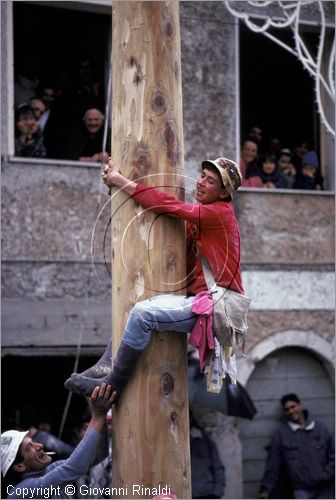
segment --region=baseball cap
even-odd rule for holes
[[[280,148],[279,156],[284,155],[286,155],[291,156],[291,152],[289,148],[282,148],[281,150]]]
[[[22,431],[10,430],[1,434],[1,470],[4,477],[15,460],[18,450],[24,438],[25,438],[29,431]]]
[[[225,188],[229,193],[231,195],[241,186],[242,176],[239,168],[237,164],[233,161],[229,159],[225,158],[218,158],[215,160],[206,160],[202,162],[202,168],[206,168],[209,164],[216,168],[220,175]]]

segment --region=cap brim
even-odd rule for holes
[[[202,168],[206,168],[207,166],[211,166],[215,168],[220,175],[222,183],[229,195],[224,199],[226,199],[230,198],[232,201],[232,196],[234,191],[231,190],[231,186],[224,182],[225,177],[224,173],[224,169],[223,169],[214,162],[210,160],[203,160],[201,166],[202,164]]]

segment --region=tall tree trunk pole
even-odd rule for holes
[[[181,198],[183,194],[183,146],[181,64],[178,2],[122,1],[113,3],[113,39],[112,44],[113,76],[112,135],[113,158],[122,168],[122,173],[131,179],[145,182]],[[186,334],[154,332],[150,343],[145,350],[131,379],[113,412],[113,486],[116,498],[151,498],[159,488],[171,488],[179,498],[191,498],[190,475],[188,381],[187,376]],[[143,210],[123,193],[112,191],[112,323],[113,355],[117,352],[128,314],[134,303],[162,293],[185,293],[185,239],[183,222],[163,216],[158,217],[150,211]]]

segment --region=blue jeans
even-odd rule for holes
[[[143,350],[150,341],[152,330],[161,331],[173,331],[177,332],[190,333],[198,316],[192,313],[192,305],[195,297],[188,297],[181,295],[168,294],[170,295],[164,295],[156,296],[144,301],[136,303],[130,312],[124,331],[123,342],[136,349]]]

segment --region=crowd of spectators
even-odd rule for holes
[[[240,166],[243,178],[242,186],[247,187],[270,189],[289,189],[320,190],[324,189],[324,180],[321,173],[321,169],[316,151],[311,147],[308,141],[304,140],[299,140],[295,143],[293,148],[283,145],[279,137],[272,137],[266,144],[263,139],[262,129],[254,125],[249,131],[242,141],[240,161]]]
[[[20,73],[16,75],[15,84],[15,156],[61,159],[77,161],[103,163],[107,161],[111,147],[111,137],[110,130],[106,128],[106,119],[103,113],[105,101],[102,83],[96,78],[92,61],[87,58],[80,59],[71,72],[65,71],[52,81],[41,81],[37,74],[34,62],[28,57],[22,65]],[[289,189],[324,190],[323,179],[317,153],[306,140],[299,140],[291,147],[282,143],[279,137],[271,137],[266,143],[260,126],[252,126],[244,137],[241,145],[240,166],[243,178],[243,187],[271,189]]]
[[[94,67],[90,59],[82,58],[74,67],[72,71],[64,71],[58,77],[51,81],[38,77],[33,60],[27,60],[15,78],[15,155],[27,157],[42,157],[56,159],[76,160],[86,162],[105,162],[110,150],[110,135],[109,130],[105,130],[105,118],[103,113],[105,104],[104,86],[95,75]]]

